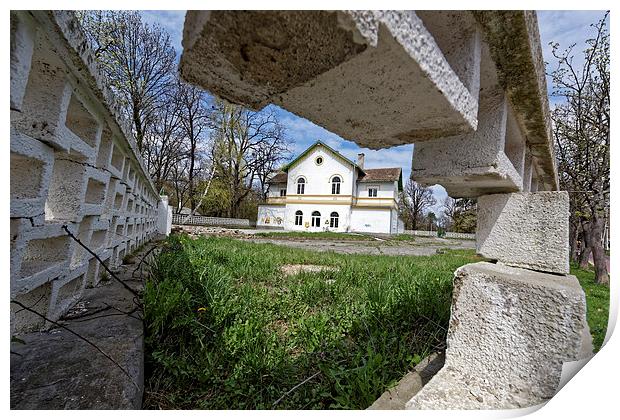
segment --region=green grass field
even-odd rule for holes
[[[366,408],[386,389],[397,381],[426,355],[444,345],[450,310],[453,271],[460,266],[477,260],[472,251],[455,251],[430,257],[390,257],[311,252],[268,244],[257,244],[224,238],[203,238],[192,240],[185,236],[172,236],[157,260],[145,289],[146,359],[146,381],[145,408],[270,409]],[[281,270],[284,264],[317,264],[330,266],[335,270],[286,276]]]
[[[571,264],[571,273],[577,277],[586,295],[587,311],[587,319],[593,339],[594,350],[598,351],[602,345],[606,334],[609,315],[610,293],[609,286],[595,283],[594,278],[594,271],[590,269],[587,270],[581,269],[575,264]]]
[[[268,244],[258,244],[226,238],[204,237],[194,240],[186,236],[171,236],[156,261],[144,292],[146,361],[145,408],[272,409],[366,408],[428,354],[444,346],[450,311],[453,271],[462,265],[480,260],[472,250],[450,250],[428,257],[402,257],[338,254],[330,252],[314,252]],[[593,283],[593,272],[573,268],[572,272],[579,278],[587,297],[589,323],[597,351],[603,341],[607,325],[610,288]],[[289,264],[313,264],[329,266],[331,270],[285,275],[281,267]]]

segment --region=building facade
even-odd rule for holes
[[[358,155],[358,160],[354,163],[319,140],[298,156],[270,179],[266,203],[260,205],[258,210],[257,227],[314,232],[328,231],[341,232],[363,232],[392,234],[403,232],[403,222],[398,216],[397,206],[398,194],[402,189],[402,168],[386,168],[364,169],[364,154]]]

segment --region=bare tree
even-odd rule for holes
[[[187,173],[189,201],[191,210],[195,210],[197,204],[198,194],[196,190],[196,178],[203,170],[206,156],[204,146],[206,139],[205,135],[207,130],[211,128],[210,113],[206,101],[206,97],[203,91],[191,85],[178,81],[177,85],[178,99],[180,106],[180,124],[184,140],[187,145],[187,158],[188,162]]]
[[[213,156],[212,160],[215,166],[215,176],[224,182],[228,187],[230,200],[229,211],[229,217],[237,217],[242,202],[253,189],[255,183],[260,176],[265,177],[284,157],[283,151],[287,149],[282,127],[273,111],[264,111],[256,112],[218,100],[214,106],[214,121],[215,127],[212,132],[213,142]]]
[[[145,133],[149,130],[149,125],[155,122],[158,98],[165,94],[175,73],[176,55],[171,43],[169,34],[159,25],[149,25],[143,22],[139,13],[135,11],[82,11],[77,14],[91,47],[94,51],[99,64],[107,78],[110,86],[121,102],[125,114],[132,123],[139,149],[143,149]]]
[[[610,64],[609,35],[606,22],[608,17],[608,11],[599,22],[592,25],[596,30],[596,36],[586,41],[587,47],[583,52],[584,60],[582,65],[576,64],[573,52],[574,44],[561,52],[558,43],[551,43],[553,54],[557,61],[557,67],[551,74],[554,88],[553,95],[563,99],[552,111],[553,127],[561,188],[567,190],[571,196],[571,245],[576,247],[582,238],[581,262],[587,261],[591,250],[594,260],[596,281],[600,283],[608,283],[607,259],[603,248],[603,235],[609,212],[610,173]]]
[[[417,230],[425,210],[436,204],[436,200],[430,188],[424,187],[409,178],[399,200],[399,211],[401,215],[401,218],[409,224],[413,230]]]
[[[178,98],[177,89],[171,89],[158,99],[158,103],[154,115],[154,121],[145,132],[142,154],[144,158],[150,175],[157,189],[161,190],[169,180],[175,167],[185,156],[186,152],[181,130],[181,104]]]
[[[446,220],[444,228],[450,231],[462,233],[475,233],[477,218],[477,210],[476,201],[472,199],[467,199],[463,198],[459,199],[455,199],[447,196],[443,203],[443,214]]]

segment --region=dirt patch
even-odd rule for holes
[[[291,275],[295,275],[306,272],[310,272],[333,271],[337,269],[335,267],[319,265],[303,264],[289,264],[281,266],[281,272],[287,276]]]

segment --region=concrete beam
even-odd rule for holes
[[[407,403],[408,409],[503,409],[528,407],[542,403],[554,396],[560,381],[563,363],[587,357],[583,350],[587,346],[586,304],[584,293],[575,276],[559,276],[481,262],[460,267],[455,274],[451,319],[447,339],[446,361],[442,370],[430,380],[426,386]]]
[[[478,129],[472,133],[448,137],[421,143],[416,143],[413,156],[411,178],[424,185],[441,184],[451,197],[476,197],[481,195],[502,192],[516,192],[522,188],[523,158],[525,151],[525,144],[519,134],[518,128],[509,123],[513,120],[509,104],[503,91],[498,85],[493,88],[482,91],[480,96],[479,119]],[[515,168],[515,162],[519,168],[520,172]]]
[[[480,65],[480,38],[469,12],[453,12],[450,18],[462,25],[445,25],[439,16],[428,13],[426,18],[437,34],[431,34],[414,11],[189,11],[186,16],[180,72],[184,79],[232,102],[259,109],[271,103],[276,104],[364,147],[377,148],[469,132],[477,128],[478,93]]]
[[[472,13],[480,26],[492,58],[496,65],[499,82],[506,92],[520,124],[523,128],[527,144],[533,156],[537,158],[542,171],[544,186],[541,190],[558,190],[557,167],[555,159],[544,65],[536,12],[532,11],[473,11]]]
[[[547,192],[540,192],[486,195],[478,198],[478,214],[476,238],[477,252],[487,258],[496,260],[507,265],[560,274],[569,274],[569,243],[568,239],[569,223],[569,198],[567,192]]]

